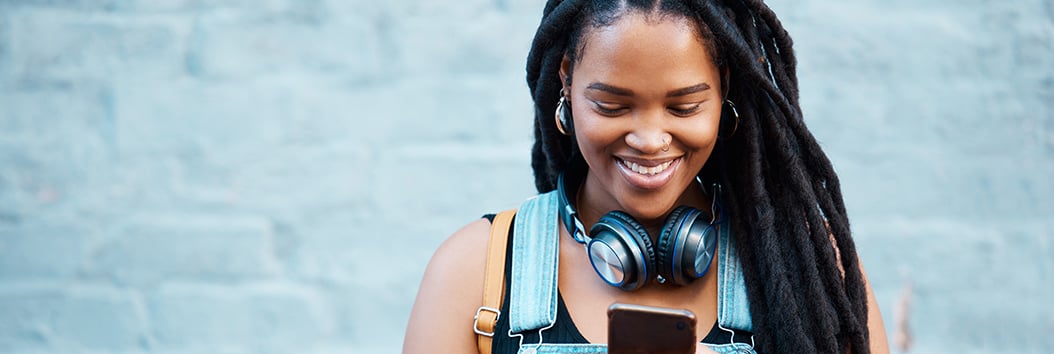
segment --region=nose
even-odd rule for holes
[[[669,150],[672,143],[672,136],[667,132],[659,127],[652,125],[640,125],[626,135],[625,140],[628,146],[639,151],[643,154],[654,155],[660,154]]]

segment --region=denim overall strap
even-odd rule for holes
[[[515,222],[513,247],[509,307],[510,334],[551,327],[555,322],[557,311],[557,289],[558,249],[559,243],[558,200],[557,191],[552,191],[529,199],[521,204]]]
[[[718,308],[718,323],[720,327],[727,329],[735,329],[752,332],[752,323],[743,272],[735,248],[735,244],[730,233],[731,226],[728,217],[725,221],[719,224],[719,254],[718,281],[719,285]]]

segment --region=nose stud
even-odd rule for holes
[[[665,140],[664,138],[664,145],[661,150],[664,152],[668,152],[670,148],[670,140]]]

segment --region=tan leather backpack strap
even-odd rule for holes
[[[496,215],[492,223],[491,227],[485,271],[483,305],[477,309],[474,319],[473,330],[477,335],[479,352],[483,354],[490,354],[492,347],[492,338],[500,315],[504,291],[506,250],[508,241],[508,234],[516,209],[504,211]]]

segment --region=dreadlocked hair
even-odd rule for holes
[[[555,190],[558,176],[568,168],[586,168],[573,139],[558,132],[553,118],[562,85],[558,73],[562,59],[567,56],[574,67],[582,49],[582,38],[589,29],[607,26],[629,11],[685,17],[694,21],[717,66],[728,71],[727,95],[737,106],[740,119],[734,136],[720,138],[710,158],[698,176],[722,182],[726,210],[732,215],[732,229],[745,276],[757,351],[771,353],[869,353],[867,297],[839,183],[830,161],[804,123],[800,107],[792,40],[774,13],[760,0],[550,0],[546,5],[527,60],[527,80],[534,103],[535,114],[532,165],[538,192]]]

